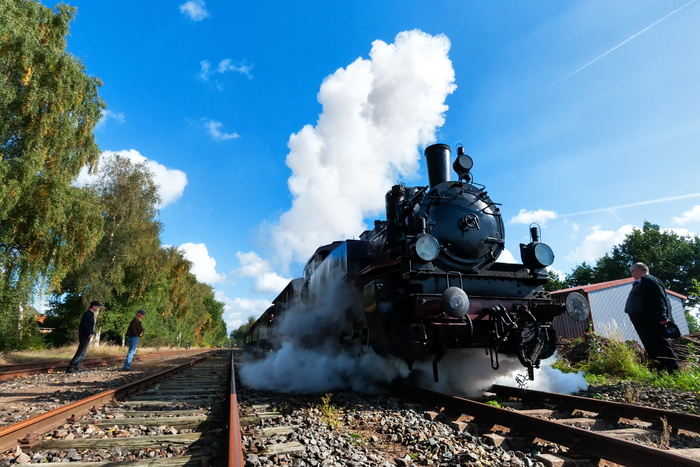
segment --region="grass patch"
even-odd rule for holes
[[[350,438],[351,443],[361,446],[365,444],[363,435],[362,435],[358,433],[348,433],[348,437]]]
[[[338,409],[331,404],[332,394],[326,394],[321,397],[321,401],[317,408],[319,410],[322,419],[329,429],[333,430],[337,430],[339,426],[339,421],[335,415]]]
[[[583,339],[574,340],[561,352],[562,356],[551,366],[563,372],[583,372],[588,383],[597,385],[621,382],[636,382],[655,387],[684,391],[700,392],[700,360],[697,354],[698,345],[692,341],[687,342],[676,352],[683,361],[681,370],[673,374],[669,374],[664,371],[658,372],[651,369],[640,346],[634,341],[624,342],[615,332],[607,332],[607,338],[592,332]],[[630,393],[630,399],[634,399],[634,395]]]

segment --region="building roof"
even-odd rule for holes
[[[634,278],[629,277],[627,278],[605,282],[574,287],[551,292],[552,295],[564,294],[575,291],[583,291],[587,293],[595,291],[614,287],[634,282]],[[678,293],[672,291],[666,288],[666,292],[683,300],[687,300],[687,297]]]

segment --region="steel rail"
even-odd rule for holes
[[[416,400],[424,404],[439,404],[449,413],[467,414],[475,417],[475,422],[502,425],[522,434],[528,434],[558,444],[569,447],[572,452],[584,453],[590,457],[607,460],[630,467],[656,465],[689,466],[698,467],[700,462],[673,452],[615,438],[598,433],[530,416],[459,397],[443,394],[413,386],[398,385],[396,389],[403,397]]]
[[[37,435],[51,430],[67,422],[66,420],[74,419],[91,411],[96,410],[114,400],[129,395],[170,375],[176,373],[204,360],[214,353],[208,351],[207,354],[178,366],[142,378],[115,389],[102,392],[25,420],[15,424],[0,428],[0,451],[12,449],[19,444],[32,444]]]
[[[520,398],[524,403],[533,402],[543,402],[550,401],[569,409],[578,409],[596,413],[605,418],[618,417],[632,419],[637,418],[643,421],[658,423],[663,419],[674,429],[683,429],[700,433],[700,416],[678,412],[673,412],[657,408],[575,396],[523,389],[498,385],[493,385],[491,391],[499,395]]]
[[[231,352],[231,359],[229,409],[229,416],[228,467],[242,467],[245,465],[242,438],[242,430],[240,420],[239,407],[237,399],[237,394],[235,380],[235,369],[234,352]]]

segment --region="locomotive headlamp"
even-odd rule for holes
[[[520,244],[521,256],[524,265],[528,267],[531,270],[544,268],[554,263],[554,254],[551,248],[546,244],[539,241],[539,226],[536,224],[531,224],[530,229],[531,237],[531,241],[528,245]]]
[[[437,258],[439,254],[440,250],[439,242],[432,236],[428,234],[425,234],[418,237],[416,241],[415,246],[416,253],[422,260],[427,261],[431,261]]]
[[[473,159],[468,155],[464,154],[460,154],[457,158],[453,165],[461,171],[468,171],[472,169],[473,165]]]
[[[533,245],[534,255],[537,261],[542,267],[546,267],[551,265],[554,261],[554,254],[552,249],[547,244],[543,243],[537,243]]]
[[[464,153],[464,148],[460,146],[458,149],[458,154],[457,158],[453,164],[453,168],[460,178],[460,180],[465,180],[470,181],[471,179],[470,171],[473,166],[473,159],[468,155]]]
[[[451,286],[443,292],[441,299],[443,311],[450,316],[456,318],[461,318],[465,316],[469,309],[469,299],[466,293],[460,287]]]
[[[527,245],[521,244],[521,257],[524,265],[531,269],[540,269],[551,265],[554,261],[554,254],[551,248],[547,244],[539,242],[533,242]]]
[[[565,304],[567,313],[576,321],[585,321],[589,317],[590,311],[590,307],[585,297],[581,294],[577,292],[571,292],[566,298]]]

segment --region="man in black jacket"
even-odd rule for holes
[[[66,371],[66,373],[82,372],[86,370],[81,369],[81,365],[91,339],[94,333],[94,329],[95,319],[94,315],[102,305],[99,301],[92,301],[89,308],[83,315],[79,327],[79,345],[77,350]]]
[[[649,269],[646,264],[637,262],[630,267],[630,273],[635,280],[626,302],[625,311],[628,315],[640,339],[650,358],[658,361],[661,368],[670,373],[677,371],[679,368],[676,355],[663,333],[664,326],[672,315],[669,301],[666,295],[665,288],[659,279],[649,274]]]

